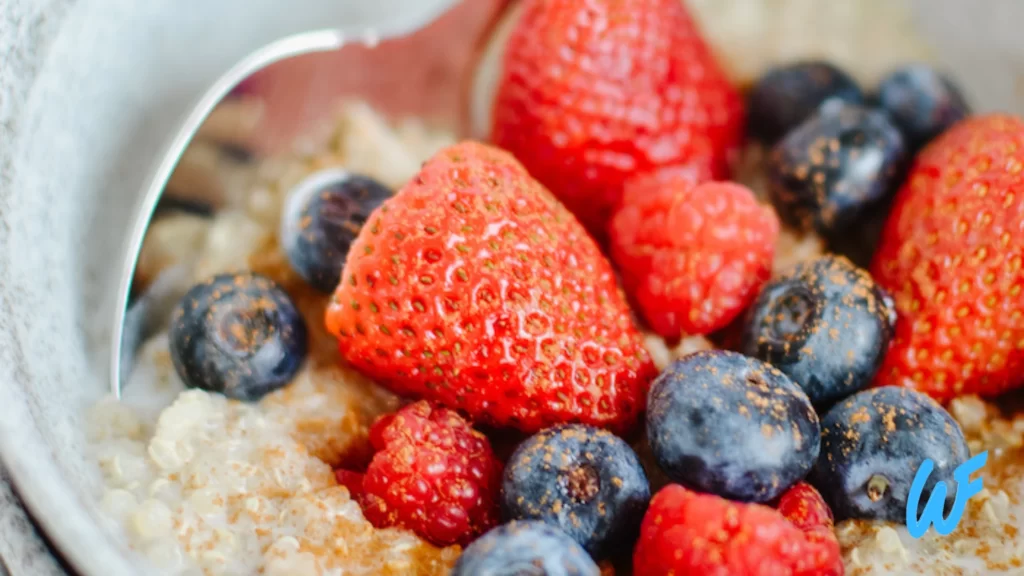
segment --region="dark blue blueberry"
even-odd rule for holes
[[[885,201],[898,186],[907,157],[901,134],[883,112],[856,105],[830,101],[774,146],[768,160],[769,197],[784,221],[802,230],[815,230],[827,238],[845,233],[850,225]]]
[[[892,335],[895,310],[886,293],[876,285],[870,275],[841,256],[828,255],[798,264],[765,284],[751,307],[745,324],[741,352],[770,363],[803,388],[814,405],[820,408],[847,397],[867,386],[880,366]]]
[[[925,459],[931,459],[935,467],[922,493],[921,504],[926,503],[937,480],[947,484],[948,505],[952,504],[956,486],[953,475],[955,469],[969,458],[969,450],[960,426],[940,405],[922,393],[902,387],[882,387],[862,391],[835,406],[824,417],[822,424],[821,454],[810,475],[811,482],[817,487],[839,521],[852,518],[873,519],[904,523],[909,490],[918,469]]]
[[[499,526],[484,534],[465,549],[454,566],[450,576],[600,576],[599,568],[578,543],[558,528],[540,521],[522,521]]]
[[[541,520],[558,526],[577,541],[595,558],[603,558],[624,544],[634,542],[650,497],[649,483],[637,455],[626,442],[608,431],[585,425],[572,424],[555,427],[540,432],[524,441],[515,451],[506,465],[502,489],[502,508],[507,520]]]
[[[392,190],[369,177],[349,173],[338,168],[315,173],[298,185],[291,193],[284,208],[280,236],[282,244],[293,269],[313,287],[325,293],[332,293],[337,286],[350,247],[362,226],[373,211],[392,195]]]
[[[806,394],[784,374],[766,363],[734,352],[705,351],[686,356],[674,362],[653,382],[648,401],[647,434],[655,460],[669,478],[694,490],[746,502],[766,502],[774,499],[806,475],[818,456],[820,432],[818,418]]]
[[[828,240],[827,248],[831,253],[843,255],[858,267],[869,269],[878,245],[895,196],[891,195],[880,203],[869,208],[866,213],[857,218],[852,224],[845,226],[841,232],[831,234]]]
[[[895,70],[883,79],[878,87],[877,102],[889,115],[902,132],[909,147],[915,150],[926,144],[953,124],[966,117],[970,112],[969,106],[957,86],[947,77],[927,65],[915,64]]]
[[[851,103],[861,103],[864,98],[861,89],[851,77],[833,65],[819,61],[805,61],[774,68],[766,73],[753,87],[748,98],[748,125],[752,136],[767,144],[773,144],[814,113],[822,103],[832,98]]]
[[[173,311],[169,336],[171,357],[177,372],[188,387],[221,393],[230,398],[246,401],[254,401],[287,384],[299,369],[307,350],[307,329],[302,317],[287,294],[274,281],[259,275],[244,273],[219,275],[190,289]]]

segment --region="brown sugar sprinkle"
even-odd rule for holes
[[[127,502],[131,543],[151,553],[158,543],[163,560],[188,558],[205,574],[261,573],[270,576],[299,574],[418,575],[431,576],[447,574],[459,553],[458,547],[439,549],[400,529],[376,530],[367,522],[346,488],[337,485],[331,467],[313,456],[290,430],[293,421],[278,409],[308,414],[316,409],[280,394],[271,405],[264,408],[196,390],[182,392],[176,401],[161,414],[155,430],[134,440],[122,436],[107,476],[109,490],[104,502]],[[313,382],[292,384],[305,387],[303,396],[311,404],[334,401],[333,408],[347,414],[371,413],[373,408],[343,405]],[[103,418],[127,418],[124,412],[108,412]],[[358,442],[363,431],[354,429],[349,442]],[[337,377],[333,384],[344,387],[344,377]],[[127,478],[126,465],[137,473]],[[342,426],[332,434],[342,438]],[[173,482],[178,489],[165,491]]]
[[[399,399],[348,367],[337,366],[305,367],[289,386],[266,397],[261,404],[266,414],[291,430],[291,435],[305,446],[313,456],[333,466],[357,468],[368,460],[371,452],[367,436],[369,427],[378,415],[395,411],[399,406]]]

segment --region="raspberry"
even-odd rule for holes
[[[376,452],[363,478],[361,503],[365,517],[377,528],[398,526],[411,530],[436,545],[466,544],[499,522],[499,496],[502,468],[485,436],[474,429],[454,411],[419,401],[380,419],[371,427],[370,440]],[[344,471],[341,479],[346,486],[355,477]]]
[[[709,333],[724,327],[753,300],[762,284],[770,277],[775,244],[779,231],[778,220],[770,207],[760,205],[749,190],[737,184],[718,182],[693,183],[700,175],[667,169],[634,179],[626,187],[622,204],[610,223],[611,255],[622,274],[624,286],[653,330],[667,338]]]
[[[353,500],[362,501],[364,493],[363,486],[364,475],[354,471],[343,469],[337,469],[334,471],[336,480],[339,485],[344,486],[349,490],[350,496]]]
[[[831,534],[834,522],[833,514],[824,501],[822,497],[814,487],[804,482],[799,482],[780,497],[775,507],[786,519],[805,532],[819,531],[825,534]]]
[[[780,498],[778,511],[763,505],[732,502],[716,496],[696,493],[674,484],[663,488],[652,500],[643,522],[640,539],[634,552],[634,576],[660,576],[672,574],[699,574],[703,576],[764,576],[782,574],[797,576],[841,576],[844,570],[830,512],[819,494],[810,485],[798,483]]]

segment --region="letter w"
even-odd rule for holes
[[[944,481],[938,481],[931,493],[920,517],[916,518],[923,489],[934,467],[933,461],[925,459],[915,476],[909,493],[906,514],[906,524],[911,537],[917,539],[924,535],[930,525],[934,524],[936,532],[941,535],[948,535],[957,527],[965,510],[967,500],[980,492],[984,486],[981,478],[971,481],[970,475],[980,469],[987,462],[987,451],[979,454],[960,465],[954,472],[954,478],[957,484],[954,503],[948,516],[943,517],[944,506],[946,501],[947,487]]]

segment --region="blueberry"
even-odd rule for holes
[[[272,391],[285,386],[299,369],[307,351],[307,329],[302,317],[286,293],[270,279],[259,275],[246,273],[219,275],[190,289],[174,309],[169,336],[171,357],[177,372],[188,387],[221,393],[230,398],[246,401],[255,401]]]
[[[804,61],[774,68],[768,72],[753,86],[748,99],[749,126],[752,136],[767,144],[773,144],[815,112],[822,103],[831,99],[852,103],[860,103],[864,100],[862,91],[852,78],[834,65],[819,61]]]
[[[940,134],[953,124],[966,117],[970,112],[967,102],[957,86],[947,77],[927,65],[915,64],[895,70],[883,79],[878,88],[877,101],[903,133],[908,146],[912,149],[918,149]]]
[[[842,234],[860,218],[885,201],[898,186],[907,156],[901,134],[883,112],[852,104],[829,102],[774,146],[768,161],[769,197],[782,218],[789,224],[805,231],[813,229],[827,238]]]
[[[694,490],[746,502],[767,502],[779,496],[794,483],[804,478],[818,456],[820,428],[817,415],[805,393],[785,375],[768,364],[735,352],[703,351],[686,356],[674,362],[653,382],[648,401],[647,434],[655,460],[669,478]]]
[[[895,195],[890,195],[888,198],[873,206],[864,214],[856,219],[854,223],[845,227],[842,233],[832,234],[828,241],[828,251],[847,257],[852,263],[861,268],[869,269],[880,240],[883,229],[891,209]]]
[[[519,520],[542,520],[558,526],[577,541],[594,557],[602,559],[625,542],[632,542],[636,536],[650,497],[649,483],[638,457],[626,442],[608,431],[585,425],[572,424],[554,427],[540,432],[529,438],[518,447],[507,463],[502,488],[502,505],[505,518]]]
[[[869,274],[841,256],[828,255],[796,265],[765,284],[751,307],[745,324],[741,347],[741,352],[770,363],[803,388],[814,405],[820,407],[845,398],[867,386],[880,366],[892,335],[895,310],[885,292],[877,286]]]
[[[935,467],[922,493],[921,506],[926,503],[937,480],[947,483],[948,506],[952,504],[956,486],[953,477],[954,470],[969,458],[968,446],[958,423],[937,403],[922,393],[902,387],[880,387],[860,392],[832,408],[823,418],[821,453],[810,475],[811,482],[817,487],[839,521],[851,518],[874,519],[905,523],[908,493],[916,472],[925,459],[932,459]]]
[[[351,244],[373,211],[392,195],[392,190],[369,177],[349,173],[339,169],[330,169],[314,174],[302,182],[291,192],[283,212],[280,239],[292,267],[312,287],[330,294],[337,286]]]
[[[494,528],[469,545],[462,553],[451,572],[451,576],[600,576],[599,568],[578,543],[558,528],[540,521],[511,522]]]

